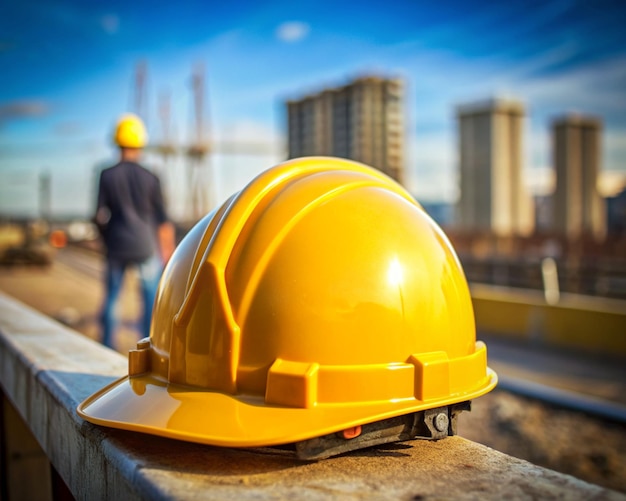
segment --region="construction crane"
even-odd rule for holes
[[[172,135],[171,110],[170,93],[164,90],[159,96],[158,111],[161,127],[161,141],[153,147],[163,160],[160,175],[164,175],[170,171],[172,166],[172,161],[176,153],[176,149]]]
[[[147,148],[148,152],[159,155],[163,161],[160,176],[172,178],[172,171],[178,163],[177,159],[183,156],[186,169],[185,186],[187,205],[183,210],[185,222],[193,224],[210,210],[215,202],[214,175],[212,161],[212,154],[259,155],[271,155],[276,153],[276,147],[260,142],[222,141],[218,142],[212,141],[206,94],[205,65],[199,62],[193,69],[190,84],[192,95],[192,122],[190,142],[186,146],[174,143],[172,131],[172,121],[171,96],[169,92],[163,92],[159,95],[158,110],[161,133],[160,142],[152,142]],[[147,71],[147,64],[143,61],[137,64],[134,82],[134,108],[139,116],[145,116],[145,111],[141,111],[145,104],[145,91]]]
[[[142,60],[137,63],[135,70],[134,93],[134,101],[132,104],[132,108],[137,116],[141,117],[144,122],[147,122],[146,90],[147,68],[147,62]]]
[[[188,183],[191,205],[191,217],[195,222],[210,209],[212,201],[210,192],[211,191],[210,134],[208,115],[205,119],[206,110],[204,101],[205,83],[205,75],[204,64],[196,64],[192,77],[194,128],[194,140],[187,150],[188,164]]]
[[[167,161],[176,151],[172,140],[171,105],[170,92],[164,91],[160,94],[159,101],[159,116],[161,124],[161,143],[157,146],[159,151]]]

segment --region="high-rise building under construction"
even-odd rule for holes
[[[352,159],[377,168],[401,183],[404,181],[404,129],[403,106],[403,85],[401,80],[375,77],[364,77],[342,87],[324,90],[317,94],[287,102],[288,122],[288,154],[290,158],[314,155],[326,155]]]
[[[486,102],[461,106],[458,111],[460,171],[460,197],[457,207],[456,219],[459,229],[492,233],[501,236],[526,235],[533,231],[534,221],[532,201],[523,184],[522,169],[522,145],[524,108],[522,104],[511,100],[494,99]]]
[[[606,234],[606,211],[605,202],[597,190],[597,182],[601,153],[601,122],[597,119],[575,115],[568,115],[553,122],[552,129],[554,162],[556,173],[556,187],[553,204],[554,212],[554,231],[570,238],[578,238],[582,236],[590,236],[600,239]]]

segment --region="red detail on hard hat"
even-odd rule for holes
[[[343,430],[342,433],[343,438],[347,440],[356,438],[356,437],[360,436],[362,431],[362,427],[359,425],[354,427]]]

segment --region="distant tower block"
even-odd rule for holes
[[[606,211],[605,202],[597,190],[597,180],[601,159],[601,135],[602,125],[599,119],[575,115],[568,115],[553,122],[552,128],[554,163],[556,174],[556,188],[554,198],[554,231],[573,239],[588,235],[600,240],[606,233]]]
[[[532,201],[524,187],[522,173],[522,147],[524,107],[520,102],[507,100],[496,99],[485,102],[462,106],[458,108],[460,170],[460,199],[458,203],[456,220],[460,229],[489,232],[502,236],[527,235],[533,231],[534,219]]]
[[[358,79],[343,87],[324,90],[317,94],[287,102],[288,136],[289,158],[313,155],[329,155],[356,160],[377,168],[402,184],[404,178],[404,150],[403,85],[400,79],[387,79],[371,76]]]

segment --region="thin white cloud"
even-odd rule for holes
[[[0,130],[7,122],[25,118],[38,118],[49,114],[50,110],[50,106],[47,102],[39,100],[31,100],[26,99],[22,100],[17,100],[4,103],[0,103]]]
[[[278,144],[282,142],[282,135],[273,126],[246,118],[226,123],[221,131],[216,131],[216,139],[219,141],[232,141],[246,143],[261,143]]]
[[[120,20],[118,15],[114,14],[108,14],[100,17],[100,22],[102,27],[105,32],[112,35],[117,33],[119,29],[120,24]]]
[[[275,33],[278,39],[287,43],[291,43],[299,41],[307,37],[310,31],[310,26],[306,23],[298,21],[287,21],[289,22],[284,22],[278,26]]]

